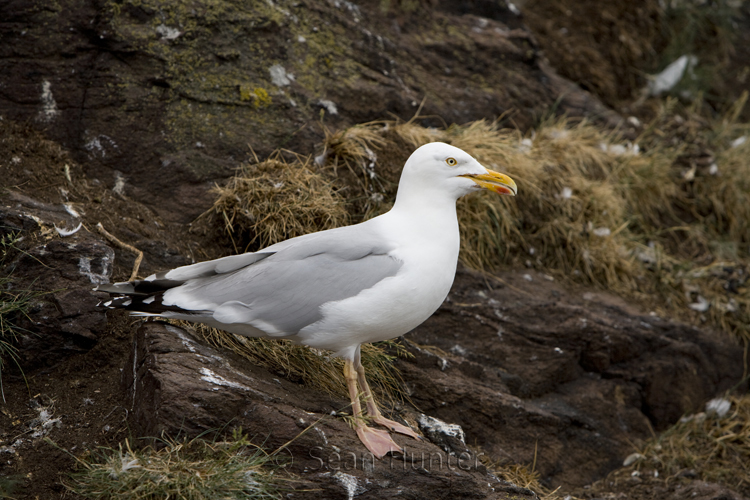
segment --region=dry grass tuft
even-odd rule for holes
[[[532,491],[537,495],[540,500],[577,500],[568,494],[559,494],[559,488],[552,491],[545,487],[540,482],[540,476],[538,471],[534,470],[534,463],[530,467],[520,464],[502,464],[496,461],[485,460],[484,463],[488,470],[497,477],[515,485]]]
[[[279,151],[265,161],[242,166],[239,172],[224,186],[217,186],[213,189],[217,196],[214,206],[200,217],[215,215],[223,220],[225,229],[235,244],[235,251],[245,251],[248,247],[262,248],[275,242],[312,232],[338,227],[348,222],[348,215],[345,209],[343,199],[333,187],[331,180],[314,170],[309,157],[297,156],[289,163]]]
[[[159,448],[150,446],[134,451],[127,440],[117,450],[105,448],[81,458],[76,458],[79,467],[65,483],[69,490],[84,498],[102,500],[115,498],[125,500],[138,500],[176,498],[187,500],[240,499],[281,499],[279,481],[274,475],[275,466],[271,457],[259,447],[253,445],[239,432],[235,431],[231,440],[220,442],[212,442],[197,438],[190,440],[160,440]]]
[[[411,121],[407,122],[398,122],[390,124],[392,131],[410,145],[412,150],[417,148],[422,145],[432,142],[443,141],[445,131],[440,129],[423,127]]]
[[[385,122],[373,122],[357,125],[332,134],[327,129],[324,144],[325,151],[320,159],[337,180],[342,192],[345,192],[349,209],[356,220],[377,212],[387,193],[395,187],[392,180],[376,171],[378,156],[375,152],[378,148],[382,149],[388,143],[382,135]]]
[[[332,359],[323,351],[295,344],[289,341],[260,338],[252,338],[234,335],[200,324],[195,325],[179,321],[180,326],[195,329],[199,335],[215,346],[228,349],[290,380],[320,389],[330,394],[348,397],[346,382],[343,375],[344,361],[340,358]],[[393,362],[396,358],[410,355],[397,341],[387,341],[374,344],[363,344],[361,350],[361,360],[367,374],[368,381],[384,402],[392,405],[407,398],[403,390],[403,381]]]
[[[744,495],[750,495],[750,470],[747,466],[750,462],[750,396],[745,395],[740,397],[716,398],[707,405],[707,411],[685,417],[673,426],[646,444],[639,454],[632,455],[635,462],[630,466],[616,472],[617,477],[630,478],[634,473],[650,477],[656,476],[667,482],[678,480],[682,477],[698,476],[705,481],[721,483],[734,489]],[[717,412],[721,405],[725,405],[726,413],[721,417],[721,411]],[[714,411],[708,409],[712,404]]]
[[[361,124],[333,133],[326,131],[325,145],[327,153],[333,158],[332,165],[335,168],[342,164],[353,170],[356,168],[360,170],[356,174],[362,176],[365,185],[372,176],[372,172],[368,172],[369,165],[375,158],[373,150],[376,146],[382,146],[385,142],[379,132],[383,125],[380,121],[371,123]]]

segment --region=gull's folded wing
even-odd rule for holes
[[[208,320],[226,325],[239,324],[249,325],[271,336],[289,336],[322,318],[320,308],[323,304],[351,297],[387,278],[395,275],[403,264],[388,254],[391,249],[383,239],[361,230],[361,225],[344,228],[311,234],[285,241],[256,253],[239,255],[179,268],[136,282],[100,286],[99,289],[120,296],[109,302],[110,306],[124,308],[149,314],[190,319],[194,321]]]

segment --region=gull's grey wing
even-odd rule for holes
[[[311,233],[280,242],[257,252],[234,255],[184,266],[151,275],[144,279],[110,284],[103,284],[96,287],[94,291],[100,291],[122,295],[146,296],[179,286],[189,280],[231,273],[260,261],[281,250],[288,249],[287,258],[303,257],[327,248],[327,242],[335,238],[340,232],[361,231],[360,226],[349,226],[316,233]],[[353,245],[350,249],[339,249],[344,252],[358,252],[367,251],[366,247]]]
[[[273,252],[259,251],[260,252],[240,254],[180,267],[168,271],[156,273],[142,280],[99,285],[94,290],[108,292],[114,294],[137,295],[148,295],[181,285],[188,280],[229,273],[258,262],[273,254]]]
[[[306,326],[322,319],[320,308],[323,304],[351,297],[387,278],[395,275],[403,264],[388,254],[391,249],[382,239],[360,230],[355,226],[312,234],[287,241],[264,250],[273,254],[233,272],[191,280],[164,292],[163,304],[185,310],[200,311],[205,314],[213,310],[213,319],[225,324],[239,323],[252,325],[270,335],[285,336],[293,335]]]
[[[266,258],[274,253],[265,250],[253,253],[246,253],[238,255],[234,255],[191,265],[179,267],[163,273],[157,273],[153,278],[180,281],[219,274],[229,273],[253,264]]]

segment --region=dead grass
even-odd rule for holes
[[[732,488],[742,495],[750,495],[750,400],[750,396],[744,395],[716,399],[708,404],[707,411],[685,417],[669,429],[650,441],[636,454],[632,455],[633,464],[615,472],[615,476],[607,481],[630,478],[633,474],[651,477],[657,477],[666,482],[678,481],[682,477],[698,476],[705,481],[720,483]],[[723,404],[728,406],[726,414],[722,415],[715,410],[708,409],[713,403],[713,409]]]
[[[178,322],[181,326],[195,329],[199,335],[215,346],[228,349],[263,367],[286,378],[336,395],[349,397],[343,373],[344,361],[340,358],[331,359],[326,352],[295,344],[289,341],[260,338],[252,338],[234,335],[200,324],[191,324],[184,322]],[[393,362],[396,358],[409,356],[408,351],[395,341],[388,341],[375,344],[363,344],[361,350],[361,359],[371,386],[380,396],[380,403],[394,404],[408,398],[403,391],[403,381]]]
[[[521,464],[502,464],[496,461],[485,460],[484,463],[488,470],[497,477],[520,487],[528,489],[534,492],[540,500],[577,500],[572,495],[559,493],[559,489],[551,490],[543,486],[540,482],[540,477],[539,472],[535,470],[535,463],[529,466]]]
[[[243,165],[238,173],[225,185],[213,188],[217,198],[212,208],[201,216],[198,220],[214,217],[218,218],[231,238],[237,252],[266,247],[273,243],[304,234],[340,226],[348,223],[348,216],[342,199],[329,178],[314,170],[310,158],[296,155],[292,161],[287,161],[281,152],[277,152],[264,161]]]
[[[375,150],[382,149],[388,143],[381,133],[387,122],[371,122],[358,125],[333,133],[325,129],[324,153],[319,159],[326,172],[332,173],[345,196],[348,209],[356,221],[378,212],[389,191],[393,191],[398,183],[375,168],[381,163]]]
[[[334,169],[334,174],[337,174],[337,169],[343,165],[358,177],[366,189],[376,176],[373,169],[377,158],[373,150],[377,146],[382,146],[385,142],[378,130],[384,126],[380,121],[358,125],[333,133],[326,130],[325,144],[326,148],[326,155],[330,155],[331,161],[328,165]]]

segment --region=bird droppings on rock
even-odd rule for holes
[[[447,453],[459,453],[466,450],[465,434],[461,426],[454,424],[449,424],[437,418],[423,414],[418,417],[418,421],[420,429],[430,441],[439,446]]]
[[[705,411],[707,415],[714,415],[719,418],[722,418],[727,415],[731,407],[731,402],[725,398],[714,398],[706,403]]]
[[[352,500],[356,496],[360,495],[366,492],[367,490],[359,481],[355,476],[338,471],[332,475],[344,488],[348,496],[348,500]]]
[[[214,385],[240,389],[244,391],[250,391],[251,389],[245,385],[230,381],[218,375],[208,368],[200,368],[201,379]]]
[[[125,192],[125,178],[121,172],[115,170],[115,183],[112,189],[114,193],[120,196],[124,196]]]
[[[108,255],[104,255],[98,258],[87,256],[81,256],[78,262],[78,266],[80,274],[88,278],[91,283],[97,285],[109,283],[109,278],[111,274],[111,266],[112,258]],[[97,269],[91,265],[98,266],[98,269]]]
[[[155,28],[156,33],[164,40],[175,40],[183,33],[176,28],[171,27],[161,24]]]
[[[319,105],[323,107],[330,115],[338,115],[338,109],[336,105],[333,101],[326,99],[322,99],[318,101]]]
[[[283,87],[291,85],[295,78],[292,74],[287,72],[285,68],[281,65],[277,64],[269,68],[270,77],[273,84],[278,87]]]
[[[49,122],[53,120],[58,116],[60,112],[51,90],[51,82],[45,79],[42,83],[42,93],[41,95],[42,109],[37,116],[40,121]]]

